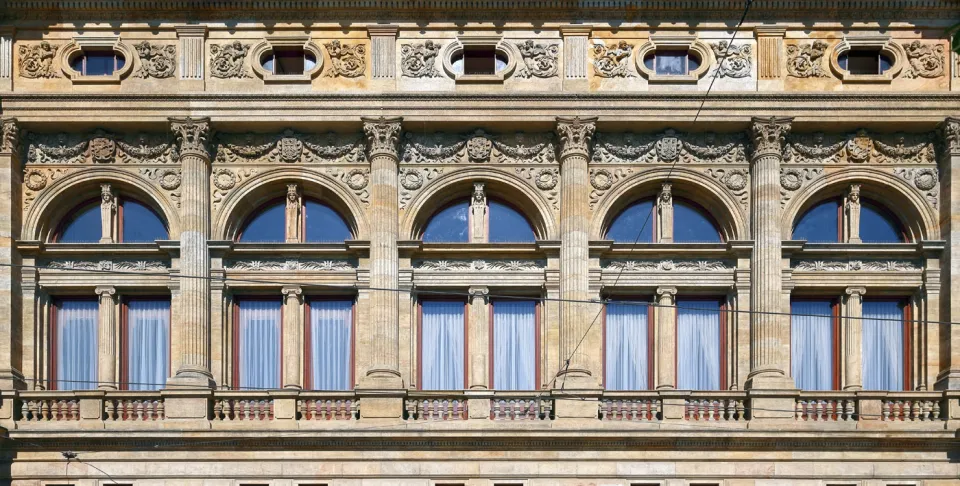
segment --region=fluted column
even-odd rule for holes
[[[115,288],[111,286],[101,286],[94,289],[99,298],[98,347],[98,389],[117,390],[117,332]]]
[[[303,343],[303,323],[302,290],[300,286],[284,286],[281,290],[284,297],[283,320],[282,324],[283,348],[283,388],[301,389],[304,385],[302,381],[303,374],[302,370],[301,357],[304,348]]]
[[[590,298],[589,279],[589,224],[590,220],[588,163],[596,118],[577,118],[557,118],[556,130],[560,141],[561,196],[560,201],[560,230],[561,234],[560,263],[561,273],[560,290],[562,301],[560,308],[561,360],[557,386],[567,388],[597,388],[599,384],[599,363],[593,363],[600,355],[600,325],[590,325],[598,310],[597,306],[583,303]]]
[[[747,388],[759,389],[794,388],[793,381],[786,371],[788,366],[783,347],[787,335],[788,318],[782,315],[782,280],[780,176],[780,165],[782,161],[782,148],[791,126],[792,118],[753,119],[752,129],[753,149],[751,164],[752,176],[752,226],[754,245],[751,260],[751,281],[754,287],[751,293],[751,370],[746,384]]]
[[[210,263],[208,241],[210,234],[210,155],[207,143],[210,135],[209,118],[193,119],[188,117],[183,119],[170,118],[170,126],[178,142],[182,177],[181,196],[181,218],[182,230],[180,236],[181,293],[179,319],[178,341],[173,343],[172,352],[178,354],[180,366],[169,383],[178,386],[197,386],[210,387],[214,384],[210,368]]]
[[[940,194],[942,199],[940,207],[941,234],[947,245],[943,253],[944,260],[941,265],[942,295],[940,313],[940,320],[947,323],[960,321],[960,118],[948,118],[939,126],[939,135],[942,149],[939,162],[941,187]],[[940,368],[935,385],[936,389],[960,390],[960,326],[940,323]]]
[[[364,361],[372,363],[361,383],[365,388],[401,388],[402,384],[399,368],[399,293],[382,289],[398,289],[399,280],[397,242],[399,234],[398,207],[398,172],[399,156],[398,145],[402,118],[375,118],[363,118],[363,127],[367,142],[367,155],[371,165],[370,248],[370,323],[362,324],[357,334],[369,336],[363,342],[369,346],[370,359]]]
[[[469,295],[469,355],[468,359],[470,374],[469,389],[486,389],[493,386],[490,382],[489,369],[491,356],[489,356],[490,342],[490,322],[489,291],[487,287],[470,287],[468,291]]]
[[[655,332],[657,389],[676,389],[676,327],[677,311],[675,305],[675,299],[677,292],[676,287],[659,287],[657,291],[657,305],[655,309],[656,323]]]
[[[24,389],[27,385],[23,376],[22,341],[24,337],[29,338],[32,333],[22,332],[23,327],[32,330],[32,321],[22,326],[21,302],[32,303],[21,298],[21,269],[9,265],[21,264],[21,259],[13,241],[19,237],[21,214],[20,190],[22,181],[22,167],[20,159],[20,128],[16,119],[6,118],[0,121],[0,263],[6,264],[0,267],[0,332],[0,389]],[[8,38],[3,37],[4,33],[0,31],[0,52]],[[0,90],[2,90],[3,66],[0,66]],[[0,62],[4,62],[4,54],[0,53]]]
[[[844,390],[862,390],[862,342],[863,338],[862,311],[862,302],[866,289],[862,287],[851,287],[846,289],[847,299],[845,317],[843,327],[844,355],[843,359],[844,363]]]

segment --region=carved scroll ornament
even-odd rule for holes
[[[522,78],[529,78],[533,77],[542,78],[548,78],[557,76],[559,65],[559,54],[560,46],[557,44],[551,44],[537,43],[532,40],[527,40],[523,42],[516,44],[517,50],[520,52],[524,67],[518,71],[517,77]]]
[[[734,78],[745,78],[751,76],[753,48],[750,44],[737,45],[731,44],[725,40],[718,43],[712,43],[710,46],[717,60],[716,75],[721,78],[725,77]]]
[[[550,134],[537,133],[533,134],[522,133],[499,135],[488,134],[482,130],[478,130],[468,135],[444,133],[424,134],[406,133],[402,149],[402,158],[404,162],[422,164],[495,163],[517,164],[526,163],[555,163],[554,146]]]
[[[61,77],[61,74],[54,67],[54,61],[57,51],[60,46],[45,41],[36,44],[26,45],[20,45],[18,49],[19,59],[19,75],[24,78],[32,79],[53,78]]]
[[[905,52],[910,66],[904,73],[904,77],[909,78],[937,78],[943,76],[945,71],[945,50],[943,45],[939,44],[927,44],[915,39],[913,42],[903,46]]]
[[[134,46],[140,61],[140,68],[135,72],[134,76],[140,78],[147,78],[151,77],[160,79],[165,78],[172,77],[176,68],[176,49],[175,45],[160,45],[152,44],[147,41],[142,41]]]
[[[252,44],[243,44],[237,40],[231,43],[222,45],[211,44],[210,48],[211,58],[210,72],[213,77],[222,79],[239,78],[248,78],[252,77],[245,65],[245,59]]]
[[[827,72],[823,68],[823,59],[829,44],[822,40],[813,41],[815,42],[787,46],[787,71],[789,76],[800,78],[817,78],[828,77]]]
[[[428,40],[422,43],[412,44],[404,44],[401,48],[401,72],[403,76],[414,78],[436,78],[443,76],[436,67],[436,60],[441,48],[440,44],[430,40]]]
[[[366,68],[366,62],[365,58],[366,48],[364,44],[351,44],[341,43],[338,39],[324,45],[327,50],[331,60],[331,67],[324,73],[324,77],[342,77],[353,78],[363,76]]]

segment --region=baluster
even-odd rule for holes
[[[40,414],[43,421],[48,421],[51,419],[50,406],[50,402],[46,400],[42,400],[40,403]]]
[[[104,402],[104,410],[106,417],[108,421],[112,421],[117,420],[117,405],[116,400],[109,400],[109,399]]]
[[[915,421],[919,419],[920,413],[920,405],[919,400],[911,400],[907,402],[910,407],[910,420]]]
[[[890,408],[893,402],[883,401],[881,403],[881,418],[884,422],[890,420]]]
[[[919,418],[921,421],[925,421],[930,420],[930,416],[931,402],[927,400],[922,400],[924,401],[920,401],[920,413]]]
[[[163,400],[159,400],[157,404],[156,410],[156,414],[158,419],[161,420],[165,419],[165,405]]]
[[[853,419],[854,413],[854,400],[843,400],[843,420],[845,421]]]
[[[935,400],[932,404],[932,420],[940,420],[941,418],[941,410],[939,400]]]

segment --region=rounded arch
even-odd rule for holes
[[[711,219],[716,223],[724,241],[748,239],[748,225],[740,201],[730,194],[724,186],[715,180],[691,169],[664,167],[642,171],[627,178],[609,192],[595,209],[590,233],[594,239],[603,239],[606,230],[612,222],[627,206],[645,197],[655,197],[660,191],[660,184],[667,181],[668,174],[674,197],[687,200],[702,208]]]
[[[784,209],[781,224],[781,232],[783,239],[791,239],[795,219],[816,204],[831,197],[842,196],[851,183],[861,184],[861,197],[880,205],[898,219],[908,242],[915,242],[923,240],[936,240],[940,238],[939,223],[939,216],[926,200],[925,196],[899,177],[878,169],[858,167],[843,170],[820,177],[798,191]]]
[[[488,168],[474,167],[445,174],[437,178],[427,187],[410,200],[401,223],[400,233],[414,239],[419,238],[429,218],[438,210],[445,207],[454,200],[470,196],[473,190],[472,183],[483,182],[487,184],[485,189],[489,197],[509,204],[527,218],[538,240],[558,239],[556,225],[550,203],[538,192],[519,177],[504,172],[492,171]],[[519,201],[530,202],[524,205]]]
[[[130,172],[111,167],[85,167],[59,177],[37,196],[24,219],[21,235],[21,239],[48,241],[63,219],[76,205],[94,197],[99,198],[101,183],[110,183],[115,191],[132,198],[144,204],[154,211],[166,225],[171,239],[177,239],[181,231],[179,212],[164,193],[152,182]]]
[[[286,194],[286,183],[299,183],[304,197],[319,201],[333,208],[347,223],[355,239],[367,239],[368,229],[364,209],[352,194],[335,179],[325,174],[297,167],[282,167],[274,169],[269,169],[242,183],[225,197],[220,211],[213,222],[212,228],[213,238],[233,241],[251,215],[264,205]]]

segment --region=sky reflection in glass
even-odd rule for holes
[[[508,206],[494,201],[489,201],[489,242],[493,243],[506,242],[534,242],[536,238],[530,224],[522,214]]]
[[[94,204],[82,208],[74,214],[72,218],[65,226],[58,238],[58,242],[67,243],[99,243],[101,236],[101,218],[99,205]]]
[[[792,239],[797,240],[805,240],[809,242],[829,243],[839,241],[839,200],[831,199],[818,204],[807,211],[795,224]]]
[[[153,242],[156,240],[164,240],[168,239],[168,232],[163,222],[157,215],[157,214],[146,206],[136,201],[127,200],[123,202],[123,232],[122,241],[126,243],[132,243]]]
[[[348,226],[338,213],[331,208],[318,202],[308,200],[304,202],[305,212],[305,241],[310,242],[343,242],[341,241],[352,239],[352,235]]]
[[[635,203],[629,206],[618,215],[611,225],[607,233],[606,239],[626,243],[648,243],[653,241],[653,216],[651,212],[653,209],[653,199],[647,199]],[[638,237],[638,231],[640,231],[639,240]]]
[[[268,206],[251,219],[242,232],[239,241],[242,242],[278,243],[285,242],[286,237],[285,232],[285,205],[281,201]]]
[[[461,201],[451,205],[437,212],[429,221],[424,231],[422,239],[425,242],[442,242],[446,243],[455,242],[468,242],[469,236],[468,232],[469,226],[469,207],[467,201]]]

